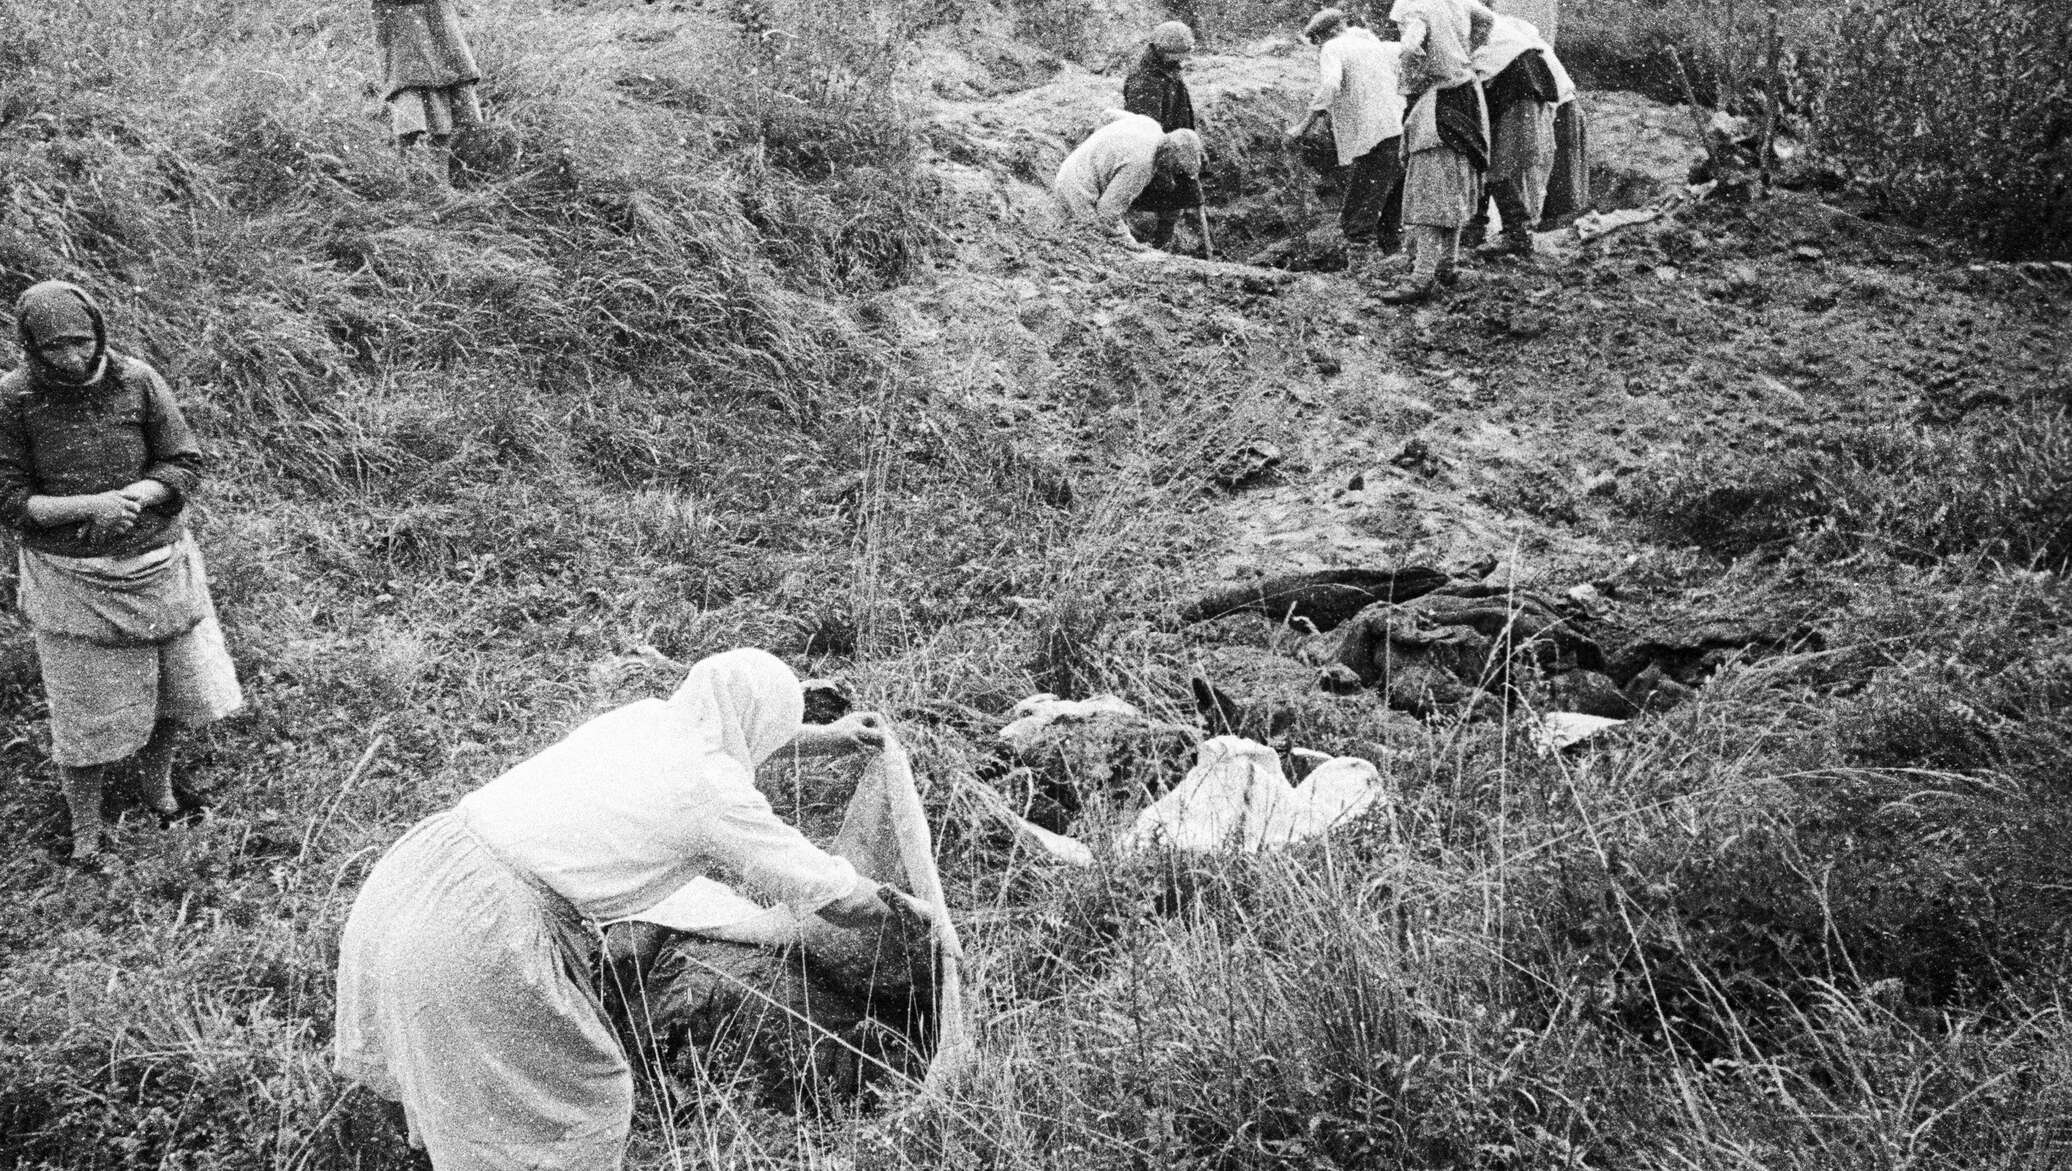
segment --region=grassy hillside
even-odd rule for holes
[[[243,5],[61,0],[0,15],[0,297],[58,275],[102,294],[122,345],[167,370],[215,459],[196,522],[254,711],[208,733],[184,758],[216,815],[176,838],[132,817],[106,876],[69,870],[27,633],[0,643],[0,706],[9,722],[0,830],[21,845],[0,862],[0,1161],[47,1168],[395,1166],[325,1066],[336,930],[371,861],[403,829],[597,710],[671,687],[673,660],[749,643],[850,682],[915,740],[971,954],[984,1057],[970,1084],[938,1115],[790,1120],[713,1092],[671,1119],[642,1102],[639,1166],[2047,1168],[2063,1160],[2072,1108],[2066,770],[2072,703],[2063,295],[1929,241],[1803,208],[1794,217],[1719,207],[1556,268],[1498,273],[1423,315],[1369,314],[1334,279],[1125,264],[1031,230],[1014,174],[975,194],[944,160],[986,157],[920,108],[897,73],[909,49],[957,41],[961,21],[1062,19],[1051,4],[1000,14],[739,3],[722,16],[655,6],[483,4],[470,17],[492,119],[446,191],[386,152],[361,10],[298,0]],[[1538,757],[1515,719],[1434,726],[1303,697],[1308,745],[1380,756],[1396,797],[1389,812],[1287,857],[1117,861],[1059,873],[1012,851],[963,797],[1001,713],[1030,690],[1113,691],[1179,719],[1193,669],[1242,660],[1261,699],[1282,687],[1259,623],[1174,630],[1164,610],[1210,579],[1252,499],[1216,487],[1232,443],[1267,437],[1293,455],[1282,486],[1344,484],[1331,452],[1359,440],[1386,455],[1422,428],[1458,465],[1428,486],[1435,526],[1474,512],[1533,586],[1615,577],[1636,615],[1785,610],[1828,633],[1823,648],[1731,665],[1692,702],[1579,756]],[[1391,549],[1410,562],[1446,548],[1410,526]],[[1499,457],[1472,445],[1493,426],[1517,437]]]

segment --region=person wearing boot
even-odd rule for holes
[[[1182,130],[1199,133],[1195,111],[1183,72],[1184,62],[1194,49],[1196,40],[1189,26],[1179,21],[1167,21],[1157,26],[1125,80],[1123,110],[1154,119],[1166,133]],[[1154,226],[1148,242],[1157,248],[1169,248],[1182,213],[1201,204],[1200,184],[1179,182],[1163,175],[1152,182],[1130,210],[1154,215]]]
[[[1404,49],[1402,90],[1410,99],[1404,132],[1405,168],[1403,218],[1414,264],[1407,278],[1379,295],[1384,304],[1413,304],[1429,299],[1438,283],[1454,283],[1461,230],[1474,213],[1481,173],[1488,167],[1489,123],[1471,60],[1473,49],[1487,39],[1496,14],[1477,0],[1396,0],[1389,16],[1401,32]]]
[[[1314,15],[1304,28],[1304,38],[1318,47],[1319,85],[1304,119],[1286,129],[1290,142],[1299,142],[1327,118],[1335,144],[1343,194],[1340,219],[1348,257],[1347,272],[1357,278],[1376,272],[1380,258],[1400,251],[1403,103],[1399,69],[1402,44],[1380,40],[1369,30],[1352,26],[1339,8],[1325,8]]]
[[[27,289],[15,307],[24,365],[0,379],[0,516],[17,531],[20,608],[34,636],[50,712],[52,750],[70,811],[74,861],[97,863],[103,846],[102,802],[105,783],[126,760],[141,774],[146,802],[168,823],[182,812],[171,782],[175,728],[203,725],[241,709],[243,698],[208,591],[201,555],[186,526],[186,501],[201,479],[201,453],[167,385],[149,365],[110,350],[103,314],[88,293],[65,282],[47,281]]]
[[[393,140],[401,157],[410,162],[420,143],[426,146],[423,166],[434,181],[443,185],[450,182],[453,139],[483,120],[476,88],[480,74],[461,27],[456,0],[371,0],[375,39],[382,70],[382,93],[389,110]]]
[[[1474,66],[1482,85],[1492,127],[1491,163],[1485,177],[1485,197],[1474,222],[1485,226],[1487,206],[1493,202],[1502,221],[1502,238],[1482,245],[1475,253],[1480,258],[1530,255],[1556,156],[1555,107],[1573,98],[1572,82],[1565,93],[1553,66],[1553,52],[1531,24],[1515,16],[1499,14],[1487,42],[1474,52]]]

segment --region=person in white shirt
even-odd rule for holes
[[[1057,213],[1065,223],[1090,223],[1108,232],[1126,247],[1140,250],[1149,247],[1135,238],[1126,223],[1126,214],[1155,178],[1167,179],[1179,186],[1198,185],[1202,161],[1201,138],[1189,128],[1166,132],[1155,118],[1124,112],[1098,129],[1067,156],[1054,179],[1053,192]]]
[[[1403,89],[1411,98],[1405,124],[1404,224],[1413,255],[1413,267],[1408,279],[1379,295],[1384,303],[1407,304],[1427,300],[1437,283],[1451,283],[1458,258],[1461,229],[1475,213],[1480,174],[1488,166],[1489,124],[1471,59],[1472,48],[1487,39],[1496,14],[1478,0],[1396,0],[1389,16],[1401,32]]]
[[[879,886],[778,818],[754,784],[754,769],[781,751],[825,753],[883,747],[883,723],[867,712],[818,728],[802,727],[803,690],[792,670],[766,652],[744,648],[701,660],[670,700],[648,699],[606,713],[406,832],[373,868],[355,901],[341,937],[333,1053],[340,1073],[402,1106],[413,1144],[424,1147],[439,1171],[517,1167],[586,1169],[621,1166],[634,1108],[630,1067],[587,979],[598,925],[643,911],[696,877],[718,878],[843,926],[870,926],[888,912]]]
[[[1290,139],[1301,139],[1321,120],[1328,117],[1340,167],[1345,173],[1341,226],[1347,246],[1349,273],[1370,273],[1377,258],[1399,251],[1401,231],[1402,128],[1405,105],[1400,86],[1401,43],[1380,40],[1369,30],[1352,26],[1339,8],[1326,8],[1316,13],[1304,28],[1305,39],[1318,47],[1319,85],[1304,118],[1286,130]]]

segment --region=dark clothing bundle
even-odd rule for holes
[[[1126,76],[1124,87],[1124,107],[1128,112],[1148,116],[1158,121],[1165,132],[1198,129],[1191,97],[1182,73],[1182,62],[1166,59],[1155,46],[1147,45],[1136,63]]]
[[[1465,157],[1476,172],[1487,171],[1490,157],[1490,145],[1483,120],[1484,113],[1476,91],[1476,83],[1470,82],[1437,90],[1435,96],[1435,121],[1442,143]]]
[[[129,556],[171,544],[183,534],[185,497],[200,481],[202,454],[166,384],[149,365],[105,350],[105,326],[97,305],[77,287],[53,280],[25,292],[16,316],[28,362],[0,381],[0,519],[18,530],[22,543],[30,549],[70,557]],[[30,497],[87,495],[116,490],[142,479],[158,480],[172,492],[167,501],[143,510],[127,534],[96,543],[84,521],[45,528],[28,519],[27,507]],[[101,349],[89,380],[73,385],[40,358],[38,330],[52,328],[48,323],[77,317],[82,305]]]
[[[1508,65],[1485,84],[1485,95],[1491,122],[1497,121],[1504,109],[1519,101],[1533,101],[1552,105],[1559,100],[1558,86],[1542,52],[1536,49],[1528,49],[1521,53]]]
[[[1311,119],[1295,142],[1296,153],[1305,167],[1326,177],[1339,169],[1338,150],[1334,131],[1328,113],[1320,113]],[[1400,150],[1401,139],[1392,140]]]

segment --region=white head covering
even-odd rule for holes
[[[1198,176],[1202,168],[1204,153],[1199,135],[1191,129],[1179,129],[1165,134],[1161,140],[1157,152],[1158,159],[1168,160],[1174,171],[1187,176]]]
[[[773,655],[755,648],[742,648],[714,655],[695,663],[668,705],[714,743],[714,747],[752,772],[777,750],[797,737],[804,715],[803,689],[794,671]]]

